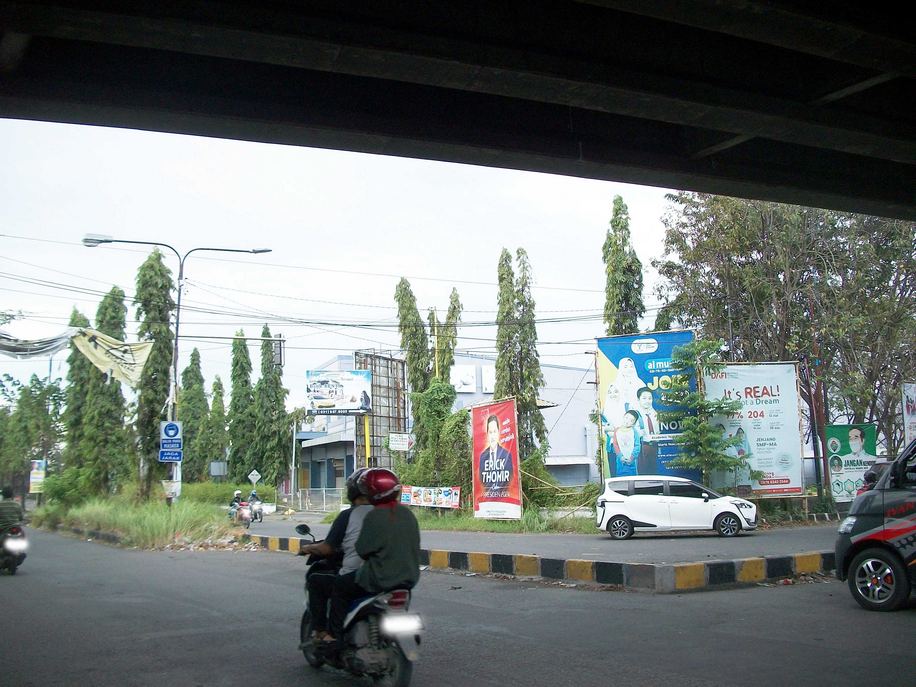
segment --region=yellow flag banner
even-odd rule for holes
[[[152,348],[154,342],[125,343],[92,329],[80,328],[72,338],[74,344],[97,368],[134,388],[139,385],[142,371]]]

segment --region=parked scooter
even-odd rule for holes
[[[344,621],[344,648],[339,656],[329,656],[327,643],[313,641],[312,636],[312,622],[307,595],[305,608],[300,625],[300,649],[310,666],[318,668],[327,663],[343,669],[356,676],[368,676],[374,684],[389,687],[408,687],[411,678],[413,663],[417,660],[423,627],[420,615],[408,613],[411,593],[407,588],[357,599],[351,607]],[[309,536],[316,541],[307,524],[296,525],[296,532],[302,536]],[[306,561],[311,566],[307,575],[320,566],[315,566],[321,559],[313,554]]]
[[[25,560],[28,547],[28,542],[26,538],[24,528],[20,525],[11,525],[0,530],[0,571],[7,569],[10,575],[15,575],[19,565]]]

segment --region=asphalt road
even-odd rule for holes
[[[507,685],[558,687],[606,684],[723,687],[743,686],[901,684],[916,670],[911,638],[916,628],[916,605],[892,615],[861,611],[840,582],[674,595],[597,591],[427,571],[415,593],[414,609],[423,614],[427,628],[413,684],[441,687]],[[296,649],[304,563],[303,558],[269,552],[150,552],[126,550],[31,530],[32,550],[17,577],[0,576],[0,684],[16,687],[70,685],[162,687],[282,685],[315,687],[364,684],[331,669],[311,670]]]
[[[626,541],[616,541],[598,530],[592,535],[560,534],[497,534],[474,532],[424,531],[420,534],[423,548],[453,551],[535,555],[546,557],[614,562],[645,563],[695,562],[789,554],[833,549],[839,522],[834,522],[803,527],[787,527],[744,533],[734,538],[723,538],[712,532],[640,533]],[[264,523],[253,523],[249,531],[254,535],[297,536],[294,529],[297,522],[308,522],[318,538],[324,536],[330,526],[318,523],[321,517],[314,514],[297,514],[288,519],[278,515],[266,516]]]

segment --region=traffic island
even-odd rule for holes
[[[770,582],[805,574],[830,574],[835,568],[834,551],[818,551],[786,555],[685,563],[631,563],[549,558],[522,554],[504,554],[421,549],[421,564],[432,570],[465,572],[612,586],[626,590],[647,591],[664,594],[732,588]],[[311,542],[307,539],[250,535],[250,540],[269,550],[298,553],[300,546]]]

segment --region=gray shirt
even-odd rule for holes
[[[364,520],[367,514],[373,510],[373,506],[369,505],[359,505],[351,508],[351,512],[347,528],[341,546],[344,555],[340,574],[346,574],[358,570],[363,563],[363,559],[356,553],[355,546],[361,532]]]

